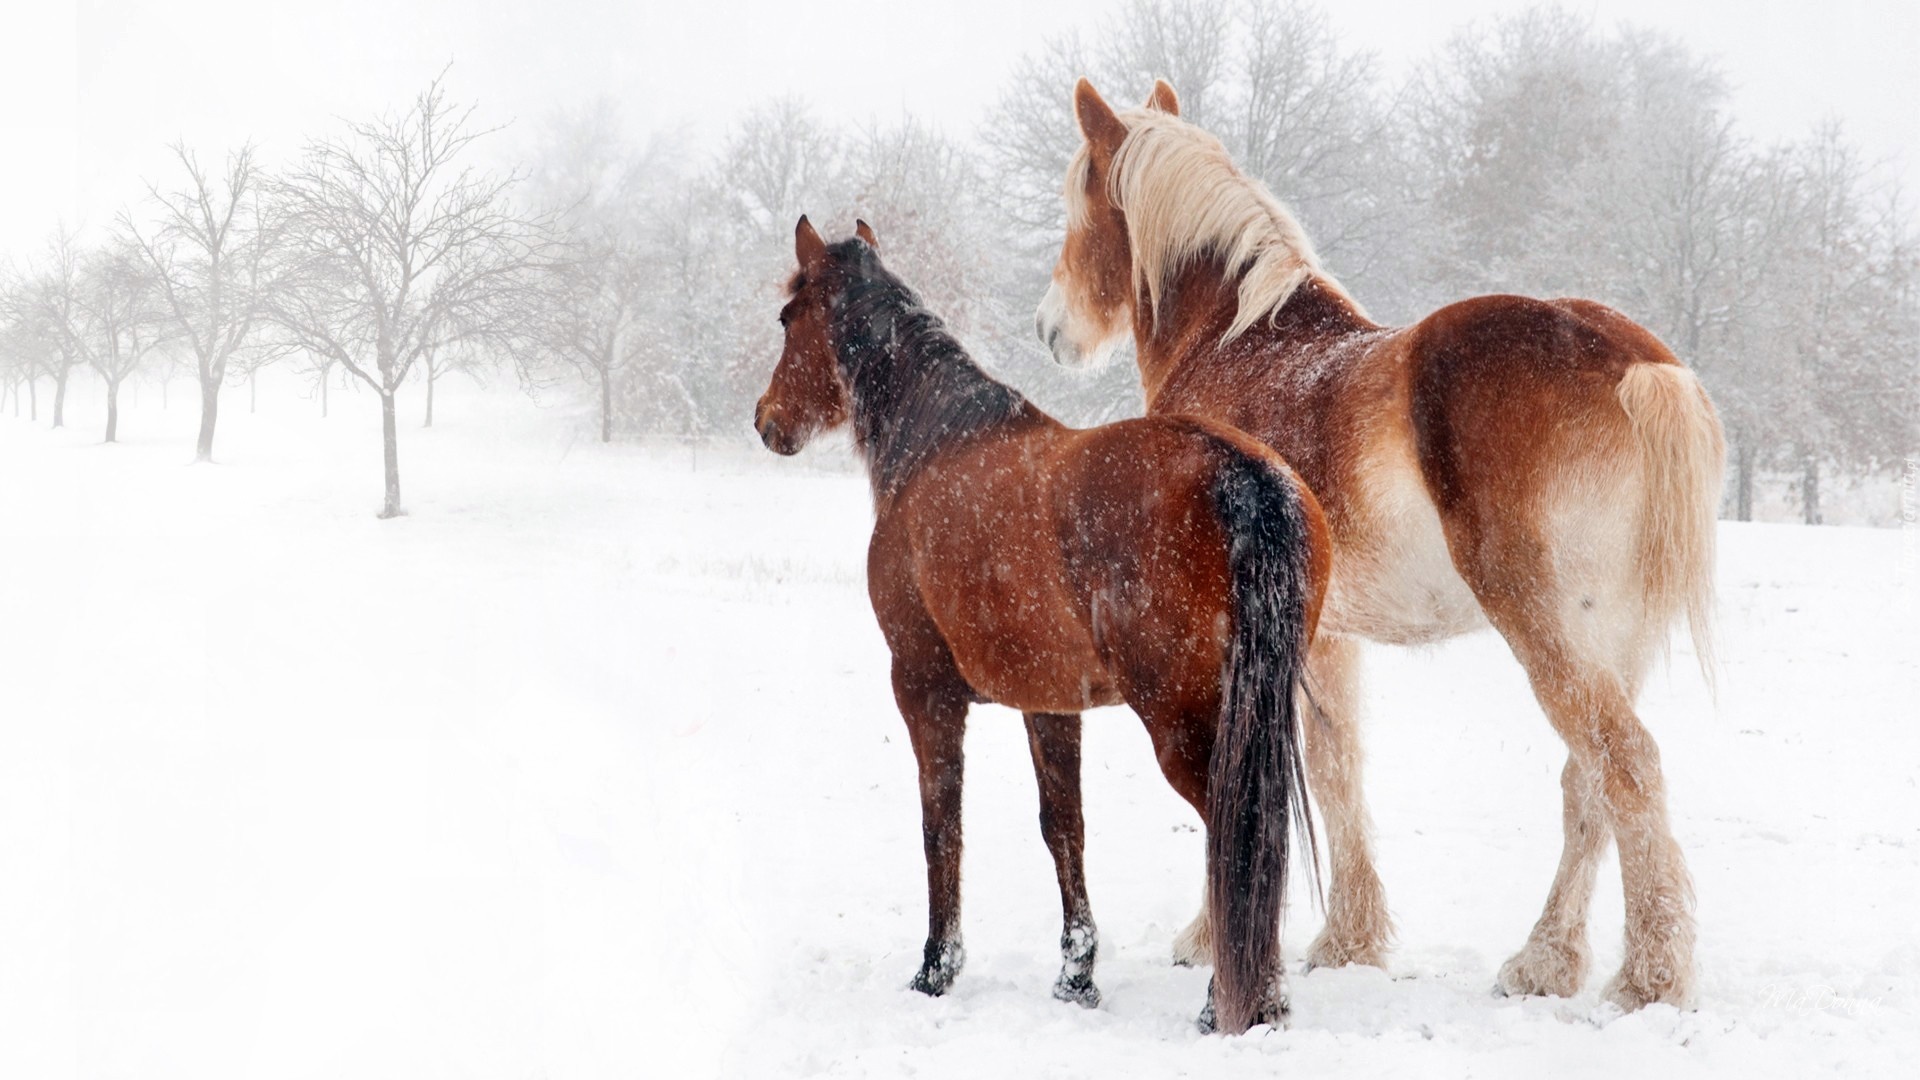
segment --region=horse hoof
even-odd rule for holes
[[[1277,1030],[1290,1028],[1291,1016],[1291,998],[1284,970],[1277,974],[1255,1015],[1253,1021],[1254,1026],[1265,1024]]]
[[[910,984],[910,989],[932,997],[944,996],[951,987],[958,972],[934,967],[923,967],[916,975]]]
[[[1379,943],[1336,939],[1323,931],[1310,946],[1305,969],[1310,971],[1321,968],[1336,968],[1353,965],[1362,965],[1385,969],[1385,947]]]
[[[934,997],[943,996],[950,988],[964,963],[964,952],[958,941],[944,942],[929,941],[925,946],[923,965],[910,984],[910,989]]]
[[[1196,1027],[1201,1035],[1213,1035],[1218,1031],[1217,1016],[1213,1003],[1210,999],[1197,1018]]]
[[[1530,941],[1524,948],[1503,964],[1497,976],[1495,991],[1499,996],[1542,996],[1573,997],[1584,980],[1588,959],[1584,949],[1575,945],[1548,944]]]
[[[1656,972],[1654,978],[1642,980],[1631,977],[1627,969],[1624,968],[1611,979],[1603,992],[1603,999],[1617,1006],[1624,1013],[1631,1013],[1653,1003],[1667,1003],[1683,1009],[1690,1007],[1690,995],[1685,985],[1667,975],[1664,971]]]
[[[1177,936],[1172,946],[1172,962],[1178,967],[1198,967],[1211,965],[1211,935],[1207,912],[1203,909],[1199,915]]]
[[[1084,1008],[1093,1009],[1098,1008],[1101,1002],[1101,994],[1090,979],[1069,979],[1062,977],[1053,987],[1052,994],[1055,999],[1079,1005]]]

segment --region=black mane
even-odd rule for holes
[[[884,267],[868,244],[851,238],[827,248],[838,278],[831,304],[830,333],[842,376],[851,396],[853,432],[867,462],[876,499],[890,498],[939,447],[1019,419],[1040,415],[1020,393],[990,377],[971,358],[938,317],[924,307],[916,293]]]

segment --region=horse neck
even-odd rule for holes
[[[1336,287],[1316,273],[1305,280],[1271,317],[1258,320],[1230,344],[1221,341],[1238,314],[1238,278],[1225,275],[1222,259],[1196,259],[1173,278],[1162,294],[1158,318],[1153,317],[1144,289],[1135,306],[1136,345],[1148,410],[1179,375],[1194,373],[1245,355],[1260,355],[1284,362],[1283,357],[1345,335],[1379,329]]]
[[[850,373],[852,422],[877,498],[891,497],[926,461],[955,441],[1038,418],[1047,422],[1019,393],[992,378],[974,362],[945,329],[923,311],[897,314],[896,318],[927,319],[907,334],[888,334],[859,343],[842,342],[839,359],[843,371]]]

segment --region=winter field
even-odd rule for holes
[[[1053,1002],[1059,907],[1017,715],[978,707],[968,741],[965,974],[941,1001],[909,993],[926,923],[914,769],[863,586],[867,492],[832,446],[800,458],[597,444],[568,411],[449,392],[435,430],[401,430],[407,518],[378,522],[378,418],[368,395],[337,394],[332,420],[292,396],[227,394],[215,466],[188,466],[195,410],[184,392],[163,412],[152,389],[123,416],[123,445],[99,446],[95,403],[80,393],[65,431],[0,417],[0,1077],[441,1077],[1896,1076],[1920,1056],[1920,564],[1912,532],[1766,525],[1722,527],[1719,700],[1712,702],[1683,644],[1641,703],[1665,755],[1674,820],[1699,892],[1699,1009],[1615,1014],[1597,996],[1621,956],[1618,871],[1604,868],[1592,932],[1596,971],[1575,1000],[1504,1000],[1490,994],[1495,970],[1532,926],[1560,849],[1559,747],[1499,637],[1369,654],[1368,792],[1399,939],[1390,968],[1297,972],[1319,914],[1297,887],[1286,934],[1295,1010],[1291,1029],[1205,1039],[1194,1032],[1207,974],[1168,965],[1169,941],[1194,913],[1202,881],[1197,821],[1160,778],[1141,727],[1121,709],[1092,713],[1085,728],[1089,885],[1103,939],[1098,1012]]]

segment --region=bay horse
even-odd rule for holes
[[[1610,838],[1618,844],[1626,907],[1625,962],[1604,993],[1628,1011],[1650,1002],[1686,1003],[1694,980],[1692,890],[1681,852],[1670,831],[1658,748],[1633,708],[1645,671],[1678,616],[1687,616],[1703,672],[1711,676],[1709,631],[1716,514],[1725,450],[1714,408],[1696,378],[1655,336],[1616,311],[1588,300],[1484,296],[1448,306],[1407,327],[1380,326],[1324,271],[1299,223],[1207,133],[1179,118],[1175,91],[1161,80],[1143,108],[1116,112],[1083,78],[1073,104],[1083,139],[1063,184],[1069,227],[1035,325],[1059,363],[1095,363],[1131,331],[1149,415],[1194,415],[1229,423],[1279,450],[1322,502],[1335,539],[1332,580],[1307,676],[1325,716],[1306,733],[1310,786],[1327,831],[1332,876],[1325,928],[1310,948],[1309,965],[1381,964],[1393,930],[1371,854],[1357,730],[1359,640],[1420,645],[1490,624],[1504,636],[1569,755],[1562,774],[1564,851],[1543,912],[1523,948],[1498,970],[1499,992],[1572,996],[1583,984],[1590,961],[1586,927],[1598,863]],[[1176,944],[1176,959],[1195,963],[1207,955],[1206,909]]]
[[[964,962],[959,925],[962,747],[968,704],[993,701],[1022,711],[1039,785],[1042,833],[1055,862],[1063,910],[1062,967],[1054,996],[1092,1007],[1100,998],[1091,976],[1098,946],[1083,870],[1084,829],[1079,783],[1080,714],[1085,708],[1128,703],[1144,722],[1166,780],[1206,821],[1208,874],[1220,953],[1201,1026],[1236,1033],[1286,1015],[1278,945],[1291,829],[1311,840],[1294,698],[1330,571],[1330,542],[1318,504],[1273,450],[1227,427],[1196,418],[1146,418],[1085,430],[1069,429],[978,368],[935,315],[881,262],[872,229],[860,222],[855,237],[828,246],[803,216],[796,227],[796,270],[781,312],[785,347],[754,418],[765,446],[781,455],[797,453],[816,432],[849,424],[868,471],[876,515],[867,562],[870,599],[892,656],[892,686],[918,763],[930,927],[913,989],[936,996],[947,992]]]

